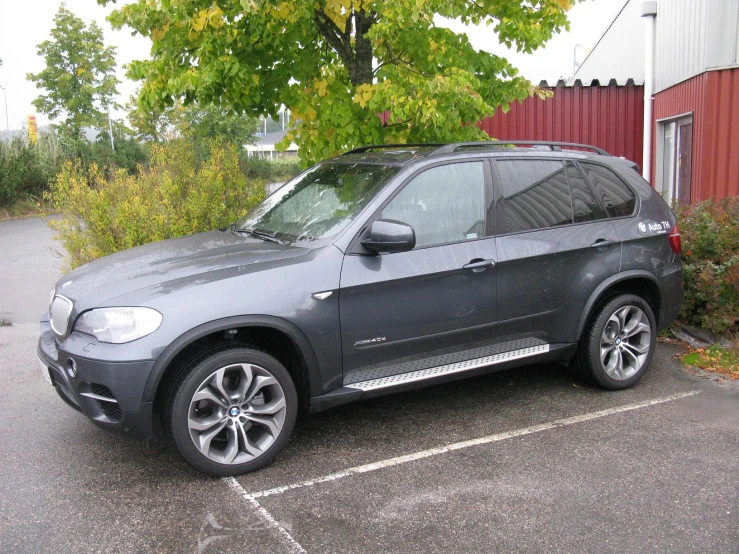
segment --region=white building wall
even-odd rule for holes
[[[739,66],[739,0],[657,0],[655,64],[655,93],[663,90],[710,69]],[[629,0],[620,14],[613,22],[578,70],[575,77],[585,82],[597,78],[603,85],[613,77],[620,83],[631,76],[637,83],[642,83],[644,78],[644,22],[641,16],[641,0]]]
[[[636,84],[642,84],[644,80],[644,24],[641,20],[640,0],[624,0],[624,7],[613,22],[603,21],[604,33],[596,45],[584,45],[592,49],[576,72],[575,79],[579,79],[586,84],[597,78],[603,86],[612,79],[616,79],[619,84],[624,84],[627,79],[632,78]]]

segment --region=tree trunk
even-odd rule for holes
[[[373,79],[373,70],[372,66],[373,52],[371,43],[365,35],[369,30],[373,22],[367,15],[365,11],[354,12],[356,34],[355,39],[355,53],[354,74],[350,76],[352,84],[356,87],[362,84],[371,84]]]
[[[373,15],[369,15],[363,10],[353,12],[347,20],[345,29],[341,29],[321,10],[316,10],[314,19],[317,29],[326,40],[329,45],[340,57],[347,69],[352,85],[356,87],[362,84],[371,84],[373,79],[373,52],[371,43],[366,35],[374,22]],[[352,18],[354,22],[354,45],[352,45]]]

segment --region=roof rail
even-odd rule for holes
[[[370,145],[359,147],[346,152],[341,155],[344,155],[362,153],[373,150],[392,149],[414,147],[442,147],[447,145],[440,143],[408,143],[404,144],[392,144]]]
[[[565,148],[579,148],[594,151],[600,155],[611,156],[608,152],[595,146],[577,143],[541,141],[529,141],[525,140],[517,141],[499,141],[483,141],[446,144],[434,150],[433,154],[447,154],[452,153],[461,148],[484,148],[511,145],[547,146],[553,151]]]

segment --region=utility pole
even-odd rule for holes
[[[9,131],[9,119],[8,115],[7,98],[7,90],[4,86],[0,85],[0,90],[1,88],[4,92],[5,107],[6,121],[6,130]]]
[[[109,128],[111,147],[112,150],[114,150],[114,141],[112,124],[111,115],[111,109],[109,104],[108,107],[108,112]]]

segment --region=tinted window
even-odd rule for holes
[[[429,169],[416,177],[403,188],[383,210],[381,218],[401,221],[412,226],[416,234],[416,246],[420,247],[481,238],[484,233],[484,198],[485,182],[482,162],[444,165]]]
[[[597,201],[592,191],[579,170],[574,164],[568,162],[566,168],[571,194],[574,219],[576,223],[592,221],[606,218],[603,209]]]
[[[532,160],[501,160],[496,163],[505,202],[505,232],[512,233],[555,226],[572,223],[572,209],[566,176],[563,163],[554,161]]]
[[[631,215],[634,210],[636,201],[633,193],[613,171],[602,166],[588,163],[582,163],[581,165],[594,190],[597,197],[605,207],[609,217],[618,217]]]

